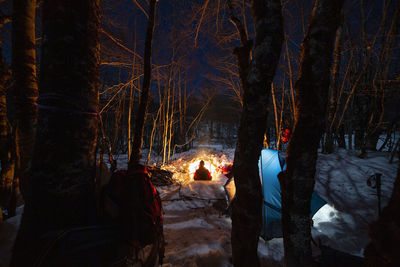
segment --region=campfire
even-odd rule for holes
[[[223,155],[221,155],[210,153],[202,152],[193,157],[193,155],[184,155],[170,164],[163,167],[166,169],[174,173],[174,179],[178,181],[185,182],[193,180],[194,174],[199,167],[200,161],[203,160],[206,168],[210,171],[213,181],[219,179],[220,174],[225,174],[225,167],[233,163]]]

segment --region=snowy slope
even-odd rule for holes
[[[370,176],[376,173],[382,173],[382,208],[386,205],[390,197],[397,171],[397,163],[389,164],[388,153],[369,152],[367,159],[361,159],[357,157],[354,151],[339,150],[337,153],[329,155],[319,154],[317,169],[315,190],[329,203],[331,207],[322,210],[314,216],[314,225],[313,234],[315,238],[332,247],[355,255],[363,255],[363,248],[368,244],[368,224],[378,218],[378,202],[375,189],[368,187],[367,180]]]

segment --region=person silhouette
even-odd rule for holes
[[[199,166],[199,167],[196,171],[194,175],[194,180],[211,180],[212,178],[212,177],[209,170],[204,167],[205,164],[203,160],[201,160]]]

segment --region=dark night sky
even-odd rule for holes
[[[187,1],[179,0],[171,1],[159,0],[157,12],[157,23],[155,31],[153,46],[153,63],[161,65],[169,63],[171,52],[171,40],[170,33],[175,30],[180,37],[182,33],[187,37],[181,49],[186,56],[185,61],[188,65],[187,76],[193,89],[199,90],[205,84],[207,75],[219,73],[210,62],[210,58],[222,55],[229,55],[238,41],[231,43],[232,48],[225,51],[216,45],[215,38],[210,34],[214,29],[215,15],[210,13],[212,3],[207,10],[208,18],[204,20],[200,29],[197,44],[194,48],[194,35],[199,16],[199,11],[193,21],[189,22],[194,13],[194,9],[201,7],[204,1],[200,0]],[[136,35],[138,42],[137,52],[143,56],[143,49],[147,19],[141,10],[136,6],[132,0],[107,0],[103,2],[104,15],[103,27],[117,37],[129,48],[133,49],[135,26],[137,30]],[[283,0],[285,28],[286,33],[289,37],[289,46],[291,54],[298,58],[300,50],[300,44],[303,38],[303,30],[307,28],[308,17],[312,6],[312,0]],[[349,27],[354,42],[359,42],[360,17],[359,0],[347,0],[345,8],[345,20]],[[383,1],[366,0],[366,15],[368,19],[367,28],[370,33],[375,32],[381,18],[382,6]],[[7,62],[11,61],[10,55],[11,47],[11,22],[3,28],[3,53]],[[1,4],[1,9],[4,14],[11,14],[11,0],[8,0]],[[224,26],[232,32],[233,28],[229,21],[221,14],[220,20],[225,20]],[[279,68],[275,80],[278,81],[282,79],[284,69]],[[250,6],[247,11],[248,25],[252,25]],[[293,59],[292,67],[295,74],[298,68],[298,62]],[[284,65],[286,60],[284,55],[285,47],[282,48],[281,64]],[[388,16],[392,16],[394,8],[390,8]],[[398,48],[394,54],[397,59],[400,52]],[[303,15],[300,4],[304,4]],[[399,66],[393,66],[396,70],[398,74]],[[140,5],[147,1],[139,0]],[[397,1],[391,1],[393,7]],[[306,22],[303,28],[302,21]],[[235,60],[232,54],[232,60]]]

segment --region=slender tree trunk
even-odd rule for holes
[[[179,119],[179,129],[178,133],[179,139],[178,137],[179,142],[178,145],[184,144],[186,143],[186,139],[184,135],[184,116],[183,105],[182,94],[183,96],[182,90],[181,75],[181,71],[179,71],[178,91],[178,101]],[[181,149],[182,152],[183,148],[183,146]]]
[[[258,166],[258,161],[263,144],[263,140],[266,130],[268,113],[267,106],[271,91],[271,85],[280,56],[283,40],[283,28],[282,9],[280,0],[253,0],[253,15],[256,27],[255,31],[256,35],[253,57],[248,74],[242,81],[244,96],[244,102],[235,153],[234,164],[234,172],[236,188],[236,197],[233,203],[232,216],[232,232],[231,237],[233,262],[235,266],[259,266],[257,251],[262,218],[262,200],[261,187]],[[244,54],[238,53],[239,71],[248,59],[240,57]],[[246,49],[247,44],[243,44],[242,50]],[[243,74],[243,70],[238,73]]]
[[[132,128],[132,117],[134,101],[135,89],[136,91],[135,84],[136,80],[135,76],[136,72],[136,48],[137,44],[136,33],[136,20],[135,23],[135,29],[134,36],[135,34],[134,45],[134,51],[132,67],[132,79],[135,79],[135,81],[132,81],[130,88],[129,106],[128,109],[128,160],[129,162],[131,156],[132,142],[132,136],[131,132]]]
[[[273,101],[274,113],[275,120],[276,138],[276,149],[279,150],[280,138],[280,131],[279,126],[277,109],[275,93],[274,86],[272,82],[271,87],[271,92]]]
[[[388,205],[384,208],[378,221],[371,223],[369,227],[369,233],[371,241],[366,248],[364,253],[368,266],[372,267],[377,266],[387,267],[392,266],[400,266],[400,253],[399,255],[400,247],[400,212],[399,214],[400,206],[400,162],[399,160],[397,176],[391,198]],[[398,154],[400,157],[400,149]]]
[[[173,146],[172,142],[174,133],[174,118],[175,100],[175,81],[174,84],[172,88],[172,95],[171,112],[169,126],[169,131],[168,136],[169,134],[168,143],[168,156],[167,161],[169,164],[171,155],[174,152],[172,151],[171,152],[171,144]],[[174,149],[172,147],[172,150]]]
[[[278,133],[279,138],[278,141],[279,141],[277,145],[277,150],[280,150],[282,146],[281,139],[281,132],[283,127],[282,123],[283,123],[284,104],[285,104],[284,99],[284,97],[285,93],[283,89],[282,91],[281,102],[280,117],[279,124],[278,128],[280,132]],[[284,86],[281,87],[284,88]]]
[[[129,100],[128,113],[128,131],[127,136],[128,134],[128,160],[130,159],[131,153],[131,147],[132,143],[131,132],[132,124],[131,126],[132,116],[132,108],[134,103],[133,102],[133,94],[135,93],[135,89],[133,85],[133,83],[130,88]]]
[[[281,185],[282,205],[282,225],[285,253],[285,266],[312,266],[311,243],[310,203],[313,190],[318,147],[325,125],[325,117],[330,79],[330,70],[332,58],[333,43],[336,31],[340,22],[340,13],[344,1],[316,0],[312,11],[308,32],[302,44],[300,70],[300,76],[295,86],[296,92],[296,115],[294,129],[287,151],[287,169],[279,175]]]
[[[173,71],[173,66],[174,54],[172,54],[168,78],[168,82],[166,87],[165,89],[164,98],[166,99],[164,124],[163,133],[163,155],[162,164],[164,165],[168,160],[168,149],[167,151],[168,145],[168,137],[169,129],[170,123],[169,125],[170,115],[170,104],[171,86]]]
[[[144,59],[144,72],[142,89],[140,101],[134,131],[134,137],[132,149],[132,154],[130,158],[129,163],[128,169],[132,168],[134,165],[139,163],[141,159],[141,155],[143,140],[144,127],[148,106],[150,89],[151,77],[151,70],[152,66],[151,62],[152,46],[153,35],[155,22],[155,13],[157,0],[150,0],[149,9],[148,28],[147,28],[145,44]]]
[[[183,147],[183,151],[187,151],[188,150],[188,146],[186,145],[187,133],[186,128],[187,130],[187,121],[186,117],[187,111],[187,102],[188,98],[187,93],[187,85],[185,81],[183,96],[183,131],[183,135],[185,146]]]
[[[12,73],[14,85],[12,90],[15,97],[15,124],[16,138],[19,154],[17,154],[17,168],[15,174],[20,180],[21,190],[23,194],[26,190],[28,182],[27,172],[29,167],[34,145],[34,137],[37,120],[37,112],[36,101],[38,94],[38,90],[36,74],[35,26],[36,0],[15,0],[13,4],[12,41]]]
[[[292,103],[293,109],[293,118],[297,117],[296,116],[295,101],[294,91],[293,80],[293,76],[291,64],[291,59],[288,45],[287,40],[287,36],[285,40],[286,44],[286,53],[288,65],[289,75],[290,88],[291,98],[290,98]]]
[[[95,215],[96,206],[94,197],[95,179],[95,156],[98,122],[96,114],[98,107],[100,48],[100,0],[44,0],[43,5],[43,44],[40,83],[41,93],[37,132],[33,158],[30,173],[30,183],[25,195],[26,202],[22,219],[13,252],[11,266],[31,266],[42,252],[44,243],[49,240],[43,240],[45,234],[50,231],[62,230],[91,223]]]
[[[150,161],[152,149],[153,144],[154,140],[154,137],[156,133],[157,123],[159,117],[161,113],[162,106],[161,104],[158,110],[157,114],[153,122],[153,125],[152,130],[150,136],[150,140],[149,149],[147,157],[146,165],[148,165]]]
[[[329,154],[333,152],[333,146],[334,140],[332,131],[334,122],[334,115],[336,111],[337,103],[337,98],[339,86],[339,77],[341,50],[342,29],[340,26],[337,30],[334,48],[334,61],[331,73],[332,81],[330,89],[329,104],[327,113],[326,134],[325,146],[324,152]]]

